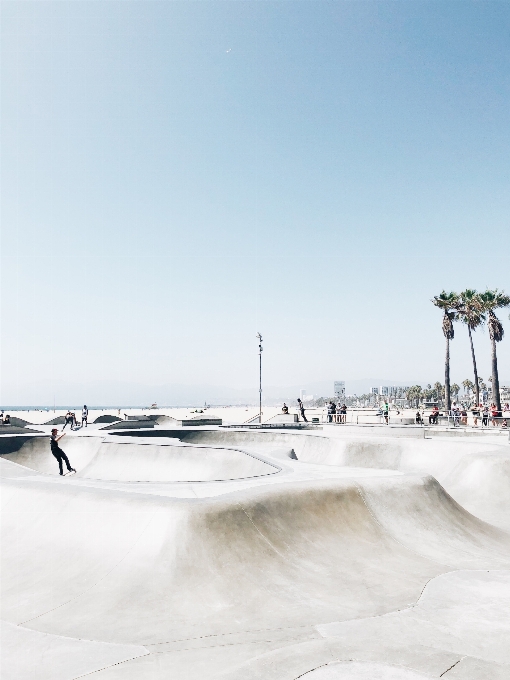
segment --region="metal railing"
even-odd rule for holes
[[[429,427],[440,426],[450,428],[472,428],[497,431],[503,429],[510,429],[510,412],[504,412],[501,416],[493,417],[492,414],[474,417],[470,412],[467,416],[448,414],[439,414],[434,417],[429,413],[422,414],[419,420],[415,417],[389,411],[388,417],[380,413],[358,413],[353,410],[348,410],[346,414],[332,413],[306,414],[308,423],[313,424],[348,425],[384,425],[388,424],[403,425],[402,419],[408,420],[406,425],[410,425],[409,420],[414,420],[414,426]]]

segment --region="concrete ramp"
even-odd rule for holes
[[[73,467],[77,469],[76,477],[114,481],[181,482],[217,481],[250,478],[279,472],[279,467],[240,450],[232,449],[217,449],[204,446],[183,445],[174,441],[145,444],[138,439],[131,441],[125,437],[120,441],[105,440],[99,437],[74,436],[63,439],[61,444]],[[4,459],[41,473],[58,476],[58,464],[50,452],[49,439],[45,437],[35,437],[21,441],[20,449],[2,456]]]
[[[1,617],[5,623],[1,675],[23,680],[72,680],[89,675],[99,680],[240,680],[296,680],[301,677],[376,678],[456,677],[471,680],[510,678],[508,602],[510,595],[510,533],[469,513],[468,508],[487,518],[508,511],[508,452],[482,443],[390,438],[326,436],[308,433],[191,431],[166,436],[97,434],[97,430],[70,434],[61,444],[80,474],[59,478],[47,437],[15,436],[0,439]]]
[[[68,485],[64,483],[27,485],[18,480],[4,480],[8,500],[2,514],[5,548],[2,554],[2,618],[31,629],[74,638],[126,644],[161,644],[172,640],[259,629],[291,627],[377,615],[415,603],[425,583],[438,574],[468,565],[478,568],[510,566],[510,536],[472,517],[440,490],[435,480],[410,477],[356,481],[348,480],[267,486],[211,500],[185,502]],[[403,510],[412,508],[413,513],[403,518]]]
[[[465,507],[475,515],[497,526],[510,530],[510,453],[494,452],[467,455],[461,460],[444,481],[451,494]]]
[[[364,435],[329,436],[321,434],[224,430],[199,432],[190,430],[182,432],[174,431],[174,435],[184,442],[206,444],[217,446],[241,446],[251,451],[261,453],[277,448],[293,448],[299,461],[312,464],[399,470],[397,471],[422,474],[431,474],[447,486],[448,490],[457,472],[452,473],[463,460],[472,455],[487,455],[487,461],[494,454],[499,455],[510,462],[510,447],[506,444],[496,444],[486,441],[466,441],[450,439],[426,439],[421,437],[379,437]],[[510,477],[509,483],[506,494],[510,498]]]

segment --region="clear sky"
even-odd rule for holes
[[[429,301],[440,290],[494,287],[510,290],[510,2],[292,2],[102,2],[2,2],[2,403],[28,403],[42,392],[50,404],[56,386],[68,382],[82,386],[85,400],[89,383],[126,381],[139,385],[206,384],[243,388],[257,383],[257,330],[264,336],[265,380],[272,386],[382,376],[399,382],[442,380],[444,347],[440,313]],[[452,349],[452,379],[459,382],[472,375],[466,332],[459,327]],[[503,312],[507,335],[499,347],[501,379],[510,381],[510,322]],[[489,338],[479,331],[476,339],[482,377],[489,376]]]

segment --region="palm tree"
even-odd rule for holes
[[[443,386],[440,382],[436,382],[434,385],[434,390],[436,394],[436,399],[439,403],[442,400],[444,391]]]
[[[442,325],[443,333],[446,339],[445,370],[445,407],[449,412],[451,409],[450,371],[450,342],[454,337],[454,331],[453,322],[456,318],[456,309],[458,305],[458,295],[453,292],[447,293],[443,290],[440,295],[433,298],[432,303],[443,311],[443,321]]]
[[[475,397],[477,406],[480,402],[479,395],[479,385],[476,360],[475,356],[472,333],[477,328],[485,322],[486,318],[483,309],[483,304],[477,291],[472,289],[468,289],[459,294],[459,302],[457,310],[458,318],[467,326],[469,336],[473,366],[474,375]]]
[[[503,339],[504,331],[503,327],[500,321],[496,316],[494,312],[495,309],[507,307],[510,305],[510,296],[505,295],[503,291],[499,291],[497,290],[487,290],[479,296],[483,306],[483,310],[488,316],[487,324],[489,329],[489,334],[491,342],[492,374],[492,390],[493,400],[496,405],[497,410],[501,412],[501,404],[497,360],[496,343]]]
[[[411,387],[406,391],[406,397],[408,401],[412,403],[416,399],[416,408],[419,408],[419,402],[422,395],[422,389],[420,385],[415,385]]]
[[[470,379],[465,379],[462,383],[463,386],[466,394],[470,398],[472,393],[475,389],[475,386],[472,381],[468,380]],[[477,406],[478,404],[480,402],[477,402]]]
[[[482,390],[480,391],[485,392],[486,389],[487,391],[487,385],[484,383],[483,378],[479,377],[479,390]]]
[[[450,389],[452,394],[457,401],[458,399],[458,395],[460,391],[460,387],[455,382],[451,387]]]

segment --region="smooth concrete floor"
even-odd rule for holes
[[[312,431],[255,431],[209,428],[116,435],[97,426],[69,433],[61,442],[78,474],[61,478],[48,443],[49,427],[41,426],[45,436],[0,436],[2,680],[70,680],[87,677],[97,680],[277,680],[416,680],[423,678],[510,680],[510,445],[500,437],[428,437],[408,429],[325,428]]]

